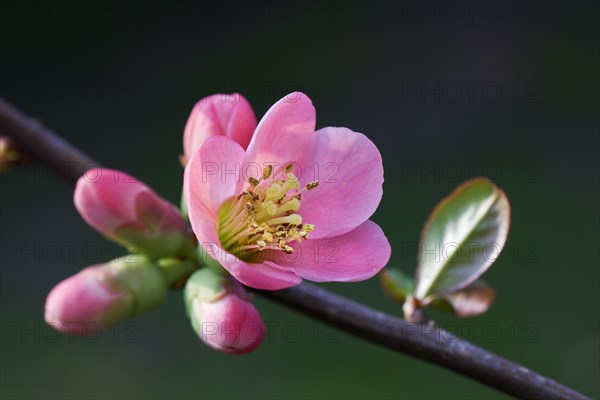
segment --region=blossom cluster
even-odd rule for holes
[[[364,135],[345,128],[328,127],[317,130],[315,109],[307,95],[296,92],[285,97],[273,105],[259,122],[247,100],[239,94],[210,96],[199,101],[193,109],[184,130],[181,163],[185,168],[181,208],[165,200],[143,183],[121,171],[102,169],[90,171],[79,179],[74,194],[75,206],[85,221],[105,237],[125,247],[131,254],[103,264],[88,267],[58,284],[49,294],[46,302],[45,319],[53,327],[72,331],[79,324],[83,327],[92,322],[108,327],[152,309],[163,303],[169,289],[184,286],[184,302],[192,327],[205,344],[224,353],[243,354],[258,348],[266,329],[247,289],[277,290],[297,285],[304,279],[319,282],[348,282],[365,280],[377,274],[388,262],[391,250],[383,231],[370,219],[382,197],[383,171],[381,156],[375,145]],[[335,165],[334,179],[309,179],[302,172],[314,165]],[[314,249],[329,253],[318,256]]]

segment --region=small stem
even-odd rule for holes
[[[161,269],[169,286],[176,285],[180,281],[184,279],[188,276],[194,271],[200,267],[198,264],[192,261],[171,258],[167,259],[162,259],[158,261],[159,266]]]
[[[424,315],[421,306],[420,301],[412,295],[409,295],[406,299],[403,305],[404,320],[408,322],[415,323],[423,323],[428,322]]]

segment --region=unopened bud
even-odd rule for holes
[[[256,118],[248,101],[239,94],[215,94],[202,99],[195,105],[185,127],[183,140],[184,154],[181,158],[181,164],[185,166],[195,150],[199,148],[205,140],[212,136],[222,135],[229,137],[237,142],[246,150],[257,124]]]
[[[109,327],[119,322],[152,309],[161,303],[165,298],[167,290],[167,283],[160,268],[141,257],[129,256],[108,263],[89,267],[66,279],[53,288],[47,298],[45,308],[45,319],[48,324],[59,331],[80,334],[84,333],[87,326],[92,323],[104,327]]]
[[[185,299],[187,311],[195,331],[205,344],[219,351],[231,354],[242,354],[247,353],[257,348],[263,340],[265,329],[264,324],[257,309],[251,304],[249,296],[238,282],[231,277],[220,275],[208,268],[204,268],[195,272],[187,282],[185,290]]]
[[[159,197],[152,189],[123,172],[106,169],[94,169],[89,171],[78,180],[74,195],[75,206],[86,222],[107,237],[121,244],[133,253],[142,253],[154,258],[173,256],[181,253],[190,246],[190,240],[185,221],[174,205]]]

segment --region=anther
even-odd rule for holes
[[[262,176],[264,180],[268,179],[271,175],[273,170],[273,168],[271,165],[267,165],[269,166],[266,166],[263,172]]]
[[[247,179],[249,180],[248,181],[252,187],[256,187],[261,182],[255,178],[251,177]]]
[[[318,187],[319,183],[318,181],[314,181],[307,184],[306,187],[307,190],[311,190],[317,187]]]
[[[245,203],[245,210],[246,210],[248,214],[250,214],[254,213],[255,209],[255,205],[251,203],[247,202],[249,203]]]
[[[312,224],[303,224],[301,230],[307,232],[311,232],[315,230],[315,226]]]

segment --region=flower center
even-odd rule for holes
[[[308,238],[309,233],[315,229],[314,225],[303,223],[300,215],[296,213],[300,208],[303,191],[312,190],[318,186],[318,181],[308,183],[302,189],[298,179],[292,172],[294,164],[287,164],[282,170],[285,180],[270,180],[273,172],[272,166],[267,166],[259,178],[248,178],[248,188],[237,196],[232,197],[223,204],[219,212],[219,226],[218,233],[222,246],[228,251],[243,260],[252,261],[266,255],[262,252],[267,249],[292,253],[294,249],[289,245],[294,241],[300,242]]]

